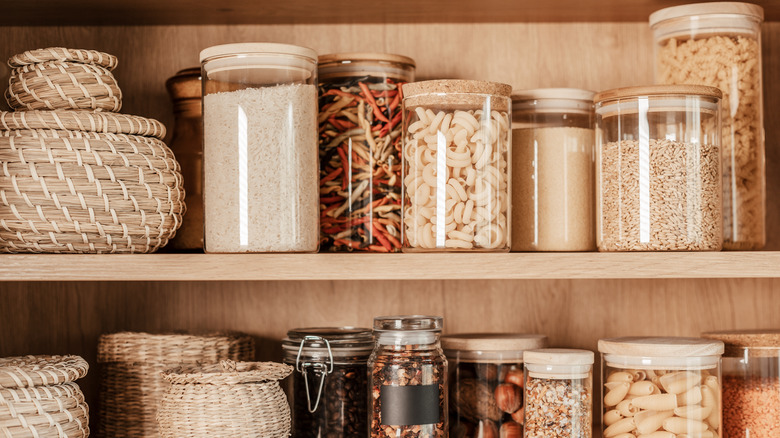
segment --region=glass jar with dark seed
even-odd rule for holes
[[[295,371],[288,379],[288,392],[292,409],[292,438],[303,438],[363,437],[367,435],[368,375],[367,362],[373,347],[372,331],[367,328],[343,327],[335,328],[325,327],[321,328],[299,328],[290,330],[283,342],[284,362],[295,367]]]

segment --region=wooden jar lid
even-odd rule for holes
[[[594,362],[594,352],[587,350],[551,348],[549,349],[526,350],[523,355],[523,359],[526,364],[547,365],[592,365]]]
[[[602,339],[598,341],[598,349],[601,353],[621,356],[644,357],[697,357],[722,355],[724,351],[724,342],[698,338],[670,337],[623,337],[619,338]]]
[[[173,100],[195,99],[199,100],[202,98],[201,71],[200,67],[193,67],[178,71],[175,75],[169,78],[166,82],[166,87]]]
[[[466,351],[521,351],[543,348],[547,342],[547,337],[543,335],[529,334],[495,333],[469,333],[465,334],[460,334],[444,336],[441,341],[443,349],[447,350]]]
[[[725,343],[725,356],[732,357],[736,357],[743,356],[746,349],[748,356],[759,357],[776,357],[780,356],[780,329],[773,330],[745,330],[708,332],[701,334],[703,338],[721,341]]]
[[[763,21],[764,17],[764,11],[762,7],[755,4],[740,2],[710,2],[706,3],[698,3],[670,7],[659,10],[651,14],[649,18],[649,24],[652,27],[661,22],[677,18],[698,16],[705,15],[721,15],[730,14],[754,19],[758,21]]]
[[[538,89],[522,90],[514,92],[511,96],[513,102],[527,100],[550,99],[578,100],[591,101],[596,93],[588,90],[573,88],[542,88]]]
[[[346,53],[339,53],[327,54],[319,56],[318,61],[319,66],[322,67],[327,64],[342,63],[348,61],[359,61],[404,64],[412,67],[416,66],[415,61],[409,57],[401,55],[384,53],[360,52],[348,52]]]
[[[661,96],[685,96],[692,95],[722,99],[722,93],[718,88],[714,87],[699,85],[688,85],[678,84],[676,85],[660,85],[636,86],[613,89],[597,93],[593,99],[595,103],[600,103],[604,101],[626,98]]]

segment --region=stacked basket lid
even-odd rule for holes
[[[0,437],[26,438],[31,437],[40,438],[89,437],[88,419],[88,408],[81,390],[75,381],[85,376],[88,370],[88,363],[79,356],[26,356],[22,357],[0,358]]]
[[[12,71],[5,99],[16,112],[0,112],[0,252],[98,253],[138,253],[153,252],[166,244],[179,227],[184,209],[184,192],[180,168],[171,151],[161,140],[165,134],[165,127],[156,120],[116,113],[121,108],[122,94],[111,71],[117,66],[117,57],[96,51],[50,48],[24,52],[8,60]]]
[[[98,361],[101,365],[100,410],[99,432],[101,436],[114,437],[159,437],[156,419],[158,405],[169,385],[163,378],[161,373],[170,369],[201,364],[218,364],[221,360],[249,361],[254,359],[254,342],[251,337],[239,334],[219,333],[200,336],[179,334],[156,334],[129,332],[101,335],[98,347]]]

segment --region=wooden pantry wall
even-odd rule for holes
[[[241,330],[258,337],[260,359],[280,359],[279,339],[293,326],[370,324],[373,315],[411,312],[444,314],[446,331],[513,331],[547,333],[554,345],[595,349],[598,337],[625,335],[693,335],[712,329],[780,327],[780,279],[625,280],[411,281],[349,281],[349,269],[360,269],[358,256],[354,266],[345,267],[345,281],[189,282],[45,282],[0,283],[0,356],[34,353],[81,354],[94,366],[98,334],[120,330]],[[598,90],[652,82],[652,36],[646,23],[450,24],[90,27],[0,27],[0,59],[31,48],[54,46],[92,48],[116,54],[121,61],[115,73],[124,94],[124,112],[157,118],[172,128],[172,112],[163,82],[178,70],[197,64],[199,50],[210,45],[243,41],[279,41],[309,46],[321,53],[345,51],[385,51],[409,55],[417,61],[417,78],[471,78],[506,82],[517,88],[568,86]],[[780,164],[780,128],[773,111],[780,106],[780,23],[765,23],[763,38],[765,104],[767,136],[768,250],[780,250]],[[91,404],[96,402],[98,373],[94,369],[83,383]],[[2,83],[7,84],[7,66],[0,67]]]

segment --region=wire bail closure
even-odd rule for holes
[[[307,335],[302,339],[296,359],[296,363],[295,370],[303,374],[306,391],[309,413],[314,413],[317,409],[320,402],[325,380],[328,374],[332,373],[334,368],[332,351],[328,340],[322,337],[318,336]],[[328,353],[328,362],[301,362],[301,356],[307,342],[313,343],[316,342],[323,342],[327,349]],[[319,387],[314,405],[312,408],[312,399],[310,393],[308,373],[310,369],[314,374],[320,378]]]

